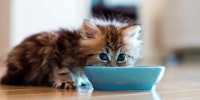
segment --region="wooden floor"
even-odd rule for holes
[[[163,78],[156,88],[156,91],[127,91],[121,92],[117,91],[115,92],[97,91],[90,89],[68,90],[70,91],[64,90],[58,90],[48,87],[24,87],[8,86],[0,85],[0,100],[92,100],[90,99],[99,100],[200,100],[200,64],[183,64],[185,65],[181,65],[178,67],[167,67],[166,71]]]

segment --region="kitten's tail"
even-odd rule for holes
[[[10,85],[23,85],[23,70],[18,68],[14,65],[8,64],[7,68],[8,68],[5,75],[2,77],[0,82],[1,84]]]

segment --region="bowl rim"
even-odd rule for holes
[[[83,67],[89,69],[87,68],[92,69],[94,68],[95,69],[165,69],[165,66],[138,66],[124,67],[114,67],[100,66],[87,66]]]

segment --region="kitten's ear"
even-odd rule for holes
[[[128,38],[140,38],[140,34],[141,28],[139,25],[133,25],[131,26],[125,27],[122,32],[123,35]]]
[[[96,38],[99,33],[100,35],[100,32],[97,26],[89,21],[90,20],[84,20],[83,24],[82,25],[82,29],[81,36],[85,39],[92,39]]]

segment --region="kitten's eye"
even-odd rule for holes
[[[126,54],[122,53],[120,54],[119,55],[117,59],[117,61],[124,61],[126,56]]]
[[[109,59],[106,53],[101,53],[100,52],[99,57],[102,61],[108,61]]]

